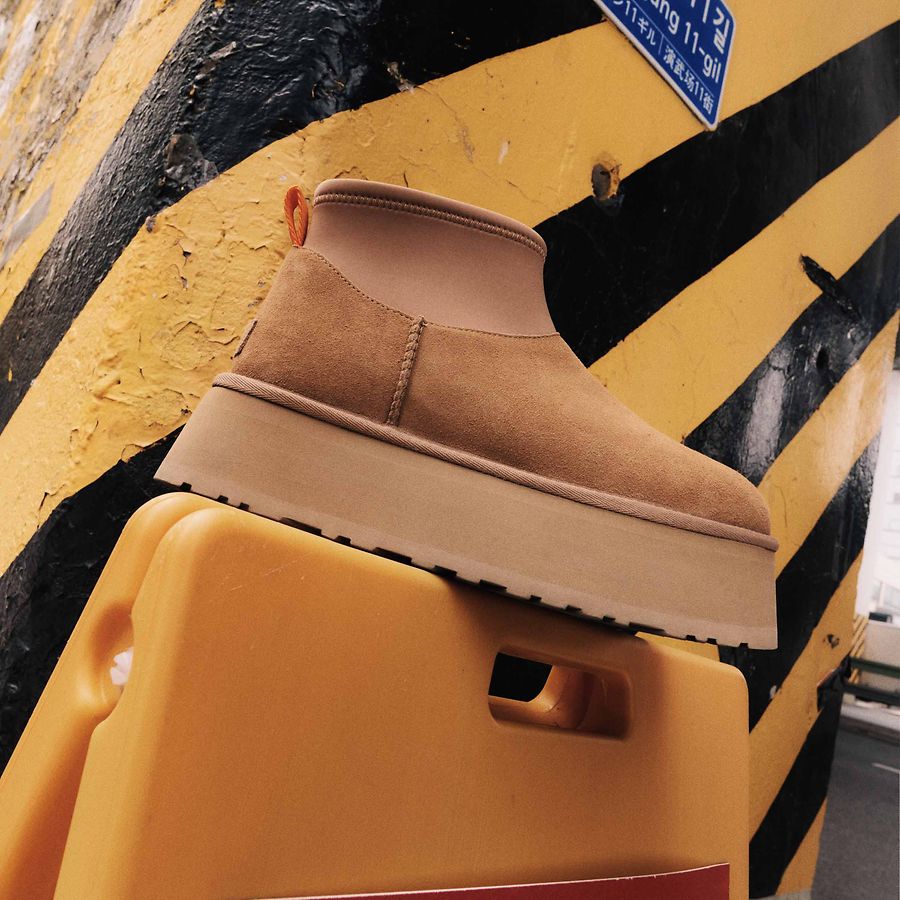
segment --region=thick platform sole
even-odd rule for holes
[[[158,480],[404,562],[617,625],[735,646],[775,648],[774,552],[767,548],[683,529],[576,502],[379,440],[223,387],[214,387],[203,399],[156,474]]]

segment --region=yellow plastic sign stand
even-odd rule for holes
[[[0,896],[73,900],[278,897],[557,881],[666,872],[728,862],[733,900],[747,897],[747,702],[742,676],[729,667],[665,646],[471,588],[197,497],[173,493],[145,505],[129,522],[0,782]],[[529,703],[487,697],[494,659],[500,651],[556,664],[543,693]],[[123,690],[109,679],[114,655],[134,645],[133,668]]]

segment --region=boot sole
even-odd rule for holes
[[[774,553],[770,548],[676,527],[577,502],[352,431],[226,387],[213,387],[205,396],[155,475],[159,481],[419,567],[614,625],[702,641],[767,649],[777,646],[774,587]]]

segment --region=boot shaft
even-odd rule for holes
[[[547,334],[555,331],[547,309],[543,287],[543,266],[547,247],[537,233],[513,219],[460,202],[401,187],[348,179],[325,181],[316,192],[306,246],[328,260],[365,294],[397,311],[438,324],[506,334]]]

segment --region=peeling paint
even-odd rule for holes
[[[398,90],[403,91],[411,91],[415,90],[416,86],[413,82],[407,79],[400,73],[398,61],[390,61],[386,67],[389,75],[396,83]]]
[[[38,226],[43,222],[49,211],[53,189],[52,184],[39,197],[12,225],[7,238],[0,249],[0,269],[8,259]]]
[[[137,6],[138,0],[100,0],[90,3],[72,3],[65,0],[37,0],[4,52],[5,66],[0,77],[0,158],[0,238],[3,245],[4,261],[13,251],[13,224],[19,216],[20,201],[41,164],[64,132],[92,78]]]
[[[218,172],[214,163],[204,158],[192,134],[174,134],[165,150],[164,176],[168,185],[181,192],[199,187],[216,177]]]

